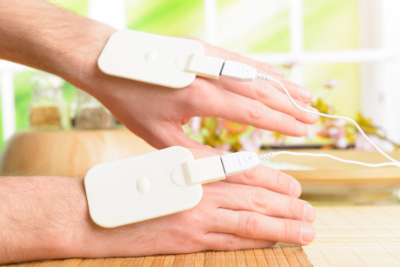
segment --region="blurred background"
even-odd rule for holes
[[[397,12],[400,8],[400,1],[392,0],[193,0],[118,0],[114,1],[100,0],[51,0],[52,3],[76,13],[107,23],[118,29],[129,29],[171,36],[196,36],[213,44],[280,67],[286,71],[286,78],[309,88],[314,92],[313,106],[323,112],[351,117],[356,120],[385,151],[397,151],[400,140],[400,86],[397,78],[400,71],[400,20]],[[0,61],[1,116],[0,125],[0,149],[15,132],[47,124],[65,129],[77,128],[111,128],[115,126],[112,116],[90,97],[67,83],[16,64]],[[373,149],[355,132],[354,127],[340,121],[322,120],[316,125],[310,126],[307,136],[300,138],[292,138],[215,118],[194,118],[185,128],[188,135],[197,140],[226,151],[255,150],[262,148],[304,148],[315,147],[366,150]],[[84,105],[100,107],[95,113],[81,113]],[[104,119],[100,126],[89,121]],[[51,106],[57,107],[59,115],[52,113]],[[49,87],[54,88],[52,92],[42,90]],[[84,121],[77,124],[80,114]],[[47,122],[45,116],[51,117]],[[43,105],[46,109],[39,110]]]
[[[400,0],[190,0],[52,0],[51,3],[81,15],[104,22],[120,30],[129,29],[170,36],[194,36],[216,45],[280,67],[285,71],[287,79],[311,89],[315,95],[311,105],[324,113],[346,116],[355,119],[373,141],[395,159],[400,160],[400,86],[397,78],[400,73]],[[0,175],[61,175],[81,178],[93,166],[100,163],[143,154],[156,150],[122,127],[103,105],[92,97],[58,77],[9,62],[0,60]],[[280,149],[330,154],[342,158],[372,163],[384,162],[384,158],[356,132],[354,126],[341,120],[323,119],[309,127],[306,137],[294,138],[217,118],[193,118],[183,129],[191,138],[226,152],[274,150]],[[311,201],[356,203],[360,204],[384,202],[400,203],[400,170],[394,167],[368,168],[337,162],[330,159],[280,155],[262,164],[285,172],[299,180],[303,189],[302,198]]]

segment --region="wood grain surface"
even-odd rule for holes
[[[400,177],[400,170],[398,167],[392,166],[377,168],[369,168],[358,165],[343,163],[329,158],[323,157],[295,156],[291,155],[277,155],[273,160],[286,162],[310,167],[316,170],[292,171],[284,171],[287,173],[303,181],[328,180],[353,179],[364,180],[381,178],[398,180]],[[312,150],[295,150],[292,152],[303,152],[315,154],[329,154],[340,158],[359,161],[367,163],[376,163],[389,162],[389,160],[377,152],[369,152],[349,150],[327,150],[316,149]],[[393,158],[400,161],[400,152],[387,153]]]
[[[312,265],[300,246],[291,244],[279,243],[270,248],[233,251],[210,251],[187,254],[150,256],[133,258],[117,258],[95,259],[72,259],[58,260],[40,261],[25,263],[5,265],[0,265],[0,267],[110,267],[202,267],[258,267],[311,267]]]
[[[8,142],[3,151],[0,161],[0,175],[38,175],[76,177],[84,177],[87,171],[96,164],[125,158],[139,155],[154,151],[155,149],[139,138],[127,130],[94,130],[90,131],[33,131],[16,133]]]
[[[303,247],[304,251],[311,262],[314,266],[322,267],[329,266],[374,266],[379,267],[396,266],[400,266],[400,205],[391,205],[389,206],[342,206],[316,207],[317,218],[314,223],[317,233],[316,239],[310,245]]]
[[[363,204],[376,202],[382,200],[390,199],[394,190],[400,190],[400,168],[392,166],[387,167],[373,168],[339,162],[329,158],[319,158],[304,156],[278,155],[271,160],[285,162],[313,168],[315,170],[282,170],[286,173],[297,179],[302,186],[302,199],[316,201],[329,201],[350,202]],[[377,152],[363,152],[351,150],[296,150],[295,152],[303,152],[319,154],[323,153],[332,155],[340,158],[359,161],[369,163],[375,163],[388,162],[387,159]],[[397,152],[388,154],[393,158],[400,161],[400,153]]]

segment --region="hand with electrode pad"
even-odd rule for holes
[[[297,199],[301,192],[300,184],[293,178],[280,172],[261,165],[249,172],[228,177],[223,181],[203,185],[203,196],[199,204],[190,210],[154,219],[110,229],[100,227],[93,222],[89,215],[88,206],[82,179],[57,177],[0,177],[0,222],[0,264],[42,259],[68,258],[121,257],[184,253],[208,250],[232,250],[269,247],[277,241],[307,245],[315,238],[315,230],[311,224],[315,219],[315,211],[307,202]],[[196,159],[212,156],[213,152],[190,149]]]
[[[97,66],[97,60],[103,48],[104,43],[91,58],[85,62],[86,67],[95,78],[90,80],[101,82],[99,86],[93,84],[81,86],[107,106],[116,117],[133,132],[144,139],[155,148],[163,148],[175,145],[197,148],[205,148],[201,144],[187,137],[184,133],[181,126],[189,122],[192,117],[218,117],[232,121],[282,133],[286,135],[302,136],[307,132],[306,124],[311,124],[316,122],[320,116],[300,111],[293,105],[279,86],[275,83],[263,80],[257,80],[253,82],[241,83],[222,78],[215,80],[197,77],[193,83],[185,88],[179,89],[172,89],[150,84],[108,76],[100,71]],[[242,62],[254,67],[261,73],[267,73],[284,83],[298,104],[303,107],[316,111],[308,105],[312,99],[312,94],[310,90],[283,79],[283,73],[280,69],[265,63],[258,62],[240,55],[208,44],[196,39],[204,45],[206,55]],[[102,88],[113,88],[118,85],[117,91]]]
[[[104,24],[82,17],[39,0],[32,0],[18,3],[14,1],[6,0],[1,3],[2,10],[8,10],[10,15],[1,14],[0,27],[2,38],[0,42],[0,58],[31,66],[58,75],[79,88],[85,90],[99,100],[129,129],[155,147],[160,149],[175,145],[197,148],[204,148],[204,146],[186,137],[181,126],[189,122],[192,117],[219,117],[232,121],[293,136],[303,136],[306,132],[306,124],[316,123],[318,116],[301,111],[292,105],[280,87],[272,82],[262,80],[246,83],[235,82],[221,78],[217,80],[198,78],[188,87],[181,89],[172,89],[111,76],[102,73],[98,68],[97,61],[108,39],[116,30]],[[310,90],[285,80],[283,76],[284,72],[278,68],[208,44],[197,39],[203,46],[207,55],[248,64],[256,68],[260,73],[269,74],[283,82],[299,105],[306,108],[313,98]],[[42,19],[32,19],[35,14]],[[28,18],[24,17],[24,13],[31,14]],[[8,25],[19,25],[13,28]]]

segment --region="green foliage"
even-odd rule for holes
[[[159,0],[143,1],[127,0],[127,8],[128,28],[134,30],[170,36],[180,36],[195,35],[200,38],[204,35],[203,31],[204,17],[202,0]]]
[[[87,0],[46,0],[49,2],[53,4],[73,12],[80,15],[85,16],[87,16],[88,10],[88,5]]]
[[[29,78],[31,77],[32,73],[30,70],[25,72],[15,73],[14,76],[15,99],[16,113],[16,126],[17,130],[25,130],[29,128],[29,104],[32,98],[32,90],[31,86],[29,82]]]

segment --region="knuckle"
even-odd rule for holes
[[[211,217],[212,213],[208,212],[207,210],[198,208],[195,208],[181,213],[179,214],[180,218],[180,221],[185,225],[204,225],[205,219],[206,218]]]
[[[259,223],[256,217],[256,216],[249,214],[250,215],[246,215],[243,219],[243,227],[242,225],[243,230],[242,231],[244,236],[249,237],[255,237],[258,231],[259,225]]]
[[[253,207],[265,207],[267,203],[268,202],[266,197],[262,188],[257,187],[253,189],[252,190],[252,194],[251,199]]]
[[[277,125],[278,123],[278,129],[285,129],[289,127],[287,126],[291,126],[294,125],[295,119],[292,117],[288,115],[282,115],[280,119],[279,118]]]
[[[228,240],[225,240],[218,245],[219,248],[216,249],[220,250],[235,250],[239,249],[241,244],[241,240],[239,237],[232,235],[231,235],[226,239]]]
[[[180,240],[184,246],[190,246],[194,244],[203,244],[205,243],[201,235],[198,234],[194,232],[186,232],[188,233],[184,234],[184,238],[180,239]]]
[[[270,98],[270,92],[267,88],[266,83],[263,82],[265,81],[260,80],[256,80],[255,87],[256,87],[255,89],[256,95],[258,99],[265,100]]]
[[[288,200],[288,205],[287,207],[288,211],[288,215],[294,217],[294,214],[295,216],[297,210],[296,208],[297,206],[295,202],[295,199],[290,198],[289,202]]]
[[[192,211],[188,211],[180,214],[181,220],[184,224],[191,223],[193,223],[193,221],[196,216],[196,214]]]
[[[286,188],[286,182],[283,176],[278,171],[271,169],[271,174],[270,172],[271,178],[272,182],[273,180],[274,187],[275,189],[280,191]]]
[[[200,99],[201,100],[207,100],[213,97],[213,95],[215,92],[210,84],[204,79],[196,79],[189,87],[187,91],[189,95],[188,97],[191,99],[196,100]]]
[[[228,50],[228,57],[233,61],[242,62],[244,57],[244,56],[238,53],[231,51]]]
[[[255,68],[258,69],[264,70],[267,69],[271,69],[266,67],[270,65],[268,65],[265,63],[258,61],[256,61],[255,64]]]
[[[250,114],[251,118],[256,119],[260,119],[262,117],[263,113],[263,104],[257,101],[253,101],[251,105]]]
[[[280,237],[282,240],[286,240],[290,239],[291,235],[293,231],[292,226],[289,221],[284,221],[282,224],[280,232]]]
[[[260,167],[257,167],[249,171],[242,174],[242,182],[243,184],[247,184],[251,185],[253,184],[259,179],[260,175]]]

